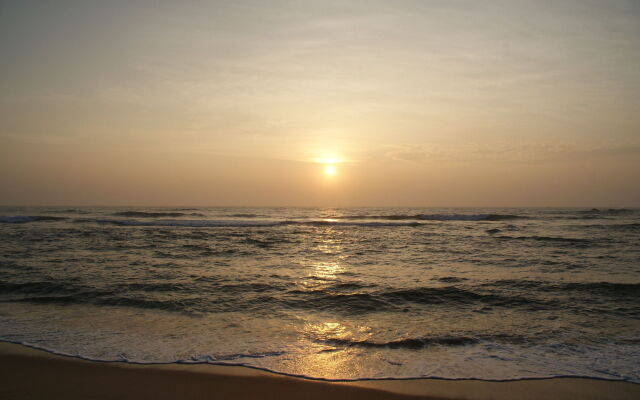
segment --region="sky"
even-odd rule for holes
[[[466,0],[134,1],[62,1],[3,0],[0,4],[0,205],[290,206],[517,206],[640,207],[640,1],[632,0],[591,1],[587,0]]]

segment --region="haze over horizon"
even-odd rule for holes
[[[291,206],[531,206],[640,207],[640,1],[395,1],[243,1],[168,2],[2,1],[0,13],[0,205]]]

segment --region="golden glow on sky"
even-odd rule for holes
[[[350,0],[155,2],[92,2],[69,0],[62,9],[57,2],[2,1],[0,16],[0,52],[3,56],[0,80],[0,205],[85,205],[356,206],[608,206],[631,207],[640,205],[640,48],[640,2],[631,0],[542,2],[501,0],[418,1]]]
[[[308,159],[310,161],[314,163],[322,164],[327,165],[334,165],[353,161],[351,160],[347,160],[345,157],[334,155],[336,153],[328,153],[332,155],[327,155],[316,157],[312,157]]]
[[[318,159],[318,162],[324,164],[336,164],[342,161],[339,158],[335,157],[328,157],[326,158],[322,158]]]

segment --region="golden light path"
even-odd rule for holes
[[[303,317],[304,323],[299,332],[300,336],[299,345],[305,346],[306,350],[303,356],[292,358],[291,365],[298,374],[308,375],[321,374],[328,377],[337,377],[352,374],[361,369],[360,349],[342,349],[331,344],[331,340],[364,340],[369,338],[371,329],[367,326],[347,326],[322,312],[314,312]],[[302,290],[313,291],[325,288],[339,281],[339,275],[345,272],[344,266],[337,260],[312,263],[305,279],[300,282]],[[338,238],[327,238],[317,249],[328,255],[339,255],[342,247]]]
[[[354,348],[345,348],[334,345],[331,341],[350,340],[368,340],[372,334],[372,330],[368,325],[352,324],[346,324],[342,321],[338,320],[332,315],[318,310],[299,317],[304,321],[299,330],[298,346],[302,347],[306,350],[299,356],[290,356],[290,368],[298,374],[313,376],[319,375],[332,378],[356,374],[363,369],[362,362],[362,349]],[[299,290],[312,292],[326,289],[341,282],[340,275],[347,272],[344,263],[343,232],[328,228],[318,228],[320,237],[314,250],[323,255],[322,260],[309,261],[301,258],[300,263],[306,266],[306,270],[298,282]],[[326,174],[329,167],[336,168],[333,164],[327,164],[323,167]]]

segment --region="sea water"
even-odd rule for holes
[[[88,359],[148,363],[203,363],[245,365],[287,374],[326,379],[401,378],[428,377],[499,380],[560,376],[580,376],[640,382],[640,210],[635,209],[255,208],[4,208],[0,208],[0,339]]]

